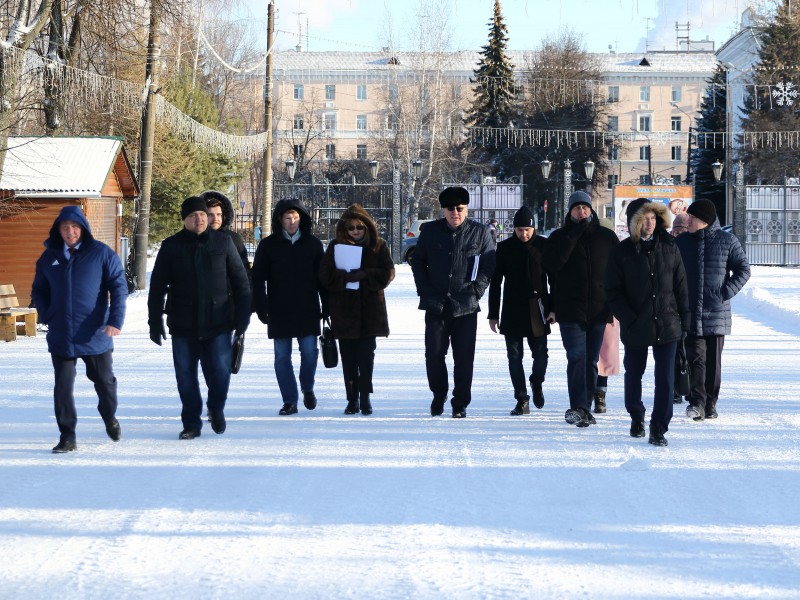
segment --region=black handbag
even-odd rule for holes
[[[245,335],[243,332],[242,334],[235,336],[232,345],[231,373],[236,374],[239,372],[241,365],[244,347],[244,339]]]
[[[675,361],[675,380],[674,389],[675,395],[682,396],[688,396],[690,385],[690,378],[689,369],[684,342],[682,340],[678,342]]]
[[[338,348],[336,340],[333,335],[330,325],[330,322],[327,318],[324,323],[321,336],[319,337],[320,351],[322,355],[323,363],[326,368],[335,368],[338,364]]]

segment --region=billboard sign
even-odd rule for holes
[[[630,202],[638,198],[647,198],[654,202],[661,202],[665,204],[673,216],[686,210],[693,200],[693,185],[615,185],[613,192],[614,231],[621,240],[628,236],[626,209]]]

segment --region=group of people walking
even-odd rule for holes
[[[469,194],[463,187],[448,187],[438,196],[444,216],[423,226],[411,268],[425,323],[425,364],[433,416],[442,415],[449,395],[453,418],[465,418],[470,404],[480,299],[489,288],[488,319],[491,330],[504,336],[515,405],[510,415],[530,414],[530,399],[538,410],[545,406],[543,388],[548,362],[547,337],[557,322],[567,358],[568,423],[584,428],[597,423],[591,411],[606,412],[598,397],[598,360],[608,324],[617,318],[624,346],[625,406],[631,417],[630,436],[645,437],[645,407],[642,401],[642,380],[650,346],[655,360],[655,389],[649,443],[663,446],[672,414],[676,347],[684,341],[692,370],[687,413],[694,420],[717,417],[723,338],[731,329],[730,300],[749,279],[749,266],[737,238],[721,230],[712,202],[699,199],[687,209],[687,232],[674,239],[668,232],[670,216],[664,204],[641,198],[627,205],[629,237],[620,243],[613,231],[601,226],[586,192],[571,194],[564,225],[547,239],[536,234],[535,218],[526,206],[515,212],[513,235],[497,244],[489,227],[468,218]],[[254,312],[273,340],[274,368],[283,403],[279,415],[296,415],[300,398],[308,411],[316,408],[315,382],[321,321],[328,320],[339,347],[348,415],[372,413],[373,372],[377,338],[390,335],[384,291],[396,275],[391,254],[370,214],[356,203],[345,210],[326,249],[313,232],[312,218],[298,199],[280,200],[272,211],[272,234],[260,241],[251,267],[241,236],[230,230],[234,209],[226,196],[213,190],[185,200],[181,207],[182,230],[162,241],[152,272],[147,303],[150,338],[159,347],[169,331],[178,392],[182,403],[180,440],[199,437],[204,423],[198,366],[208,387],[207,418],[215,434],[226,431],[225,409],[234,358],[232,338],[242,340]],[[56,219],[36,268],[32,299],[48,329],[47,340],[55,372],[54,403],[60,438],[53,453],[75,451],[77,419],[73,395],[77,357],[84,361],[99,398],[98,407],[110,439],[121,439],[121,428],[116,418],[117,386],[112,366],[112,338],[122,331],[128,285],[119,259],[109,247],[93,239],[88,221],[78,207],[66,207]],[[296,339],[300,357],[299,377],[295,376],[291,350]],[[523,365],[526,344],[533,358],[530,376]],[[452,347],[452,394],[445,361]]]

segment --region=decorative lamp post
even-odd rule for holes
[[[370,160],[369,163],[370,168],[371,176],[373,180],[376,179],[379,171],[380,163],[376,160]]]
[[[296,163],[293,159],[289,159],[285,161],[286,168],[289,179],[293,182],[296,170]]]
[[[549,175],[552,167],[552,163],[546,159],[539,163],[542,175],[545,180],[549,180]]]
[[[567,202],[569,197],[573,193],[572,184],[572,175],[571,160],[567,158],[564,162],[564,171],[563,194],[560,200],[559,215],[565,215]]]
[[[712,171],[715,181],[718,182],[721,180],[722,173],[724,166],[721,162],[717,159],[711,166]]]
[[[413,169],[414,179],[417,180],[421,177],[422,173],[422,167],[423,165],[421,160],[417,159],[412,161],[412,165]]]

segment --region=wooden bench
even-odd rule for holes
[[[9,284],[0,284],[0,337],[4,342],[15,341],[18,335],[32,336],[36,336],[36,330],[37,312],[35,308],[20,308],[14,286]]]

